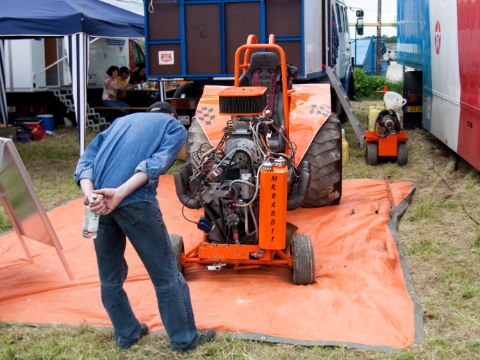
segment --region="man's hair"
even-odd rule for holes
[[[153,104],[148,108],[147,112],[162,113],[169,114],[173,114],[176,119],[178,116],[177,112],[173,106],[166,102],[157,102]]]
[[[136,70],[139,71],[142,69],[146,68],[146,67],[145,63],[138,63],[137,66],[138,69]]]
[[[128,67],[121,67],[119,70],[119,75],[126,74],[130,74],[130,69],[129,71]]]
[[[116,66],[111,66],[107,69],[106,73],[110,76],[112,76],[114,70],[115,72],[115,70],[119,71],[119,68]]]

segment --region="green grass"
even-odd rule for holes
[[[453,210],[457,209],[459,205],[457,201],[447,201],[449,202],[442,203],[438,205],[439,208],[447,210]]]
[[[415,207],[414,211],[415,212],[406,218],[410,221],[435,220],[437,218],[436,214],[431,203],[425,203],[427,204],[422,204],[419,206]]]
[[[472,246],[476,248],[480,248],[480,230],[477,230],[477,231],[474,238],[472,242]]]

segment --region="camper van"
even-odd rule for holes
[[[5,81],[7,93],[44,91],[71,85],[71,79],[64,38],[40,38],[38,39],[12,40],[5,40]],[[106,71],[112,64],[119,67],[126,66],[133,70],[137,64],[146,62],[144,52],[137,39],[119,38],[91,38],[89,52],[89,70],[88,87],[101,87],[106,76]]]

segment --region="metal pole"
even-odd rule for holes
[[[378,23],[377,28],[377,42],[376,51],[377,55],[376,60],[376,75],[379,76],[380,74],[380,61],[381,41],[381,5],[382,1],[378,0],[378,4],[377,23]]]

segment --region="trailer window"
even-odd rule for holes
[[[344,31],[345,33],[349,33],[349,28],[348,17],[347,12],[345,7],[341,6],[341,10],[344,27]]]
[[[141,63],[145,63],[145,56],[143,51],[138,45],[138,44],[132,41],[130,44],[131,44],[131,49],[133,56],[133,60],[136,66]]]
[[[336,11],[337,15],[336,17],[337,21],[338,31],[342,33],[343,31],[344,33],[343,26],[343,16],[341,12],[340,13],[340,8],[339,4],[336,4]]]

